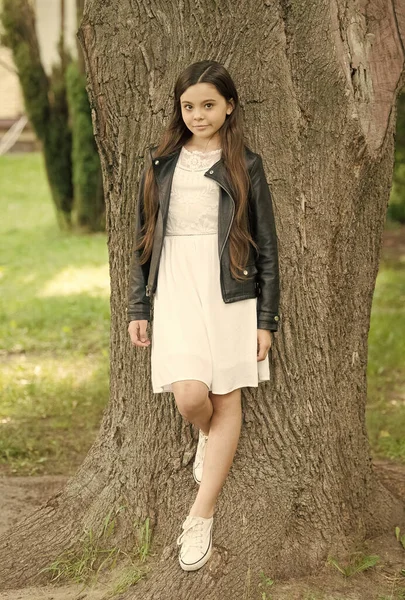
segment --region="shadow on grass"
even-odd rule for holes
[[[0,440],[0,469],[3,474],[31,475],[36,474],[72,474],[80,464],[96,436],[101,421],[102,413],[108,401],[108,354],[93,356],[79,356],[75,353],[57,357],[42,353],[38,355],[16,356],[3,363],[0,375],[0,380],[3,393],[0,403],[1,425],[2,434]]]

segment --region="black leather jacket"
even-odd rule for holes
[[[250,244],[249,257],[243,273],[247,278],[243,281],[237,281],[230,272],[229,243],[228,237],[235,211],[235,203],[229,188],[222,157],[203,174],[218,183],[221,188],[221,194],[218,217],[218,253],[220,261],[220,282],[223,301],[227,303],[257,297],[257,328],[277,331],[279,323],[279,276],[278,247],[271,195],[266,179],[261,156],[255,153],[245,146],[245,157],[251,181],[249,196],[249,222],[251,235],[259,247],[260,254],[257,258],[255,248]],[[153,146],[149,151],[159,191],[159,207],[152,253],[147,263],[140,265],[138,259],[139,253],[133,252],[131,261],[127,313],[127,321],[146,319],[150,320],[151,300],[155,293],[161,253],[166,227],[172,179],[181,148],[163,157],[155,158],[154,152],[158,146]],[[144,223],[143,200],[144,180],[147,166],[144,166],[139,186],[137,209],[135,238],[137,242],[140,230]]]

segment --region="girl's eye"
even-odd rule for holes
[[[213,106],[212,103],[206,103],[205,106]],[[185,108],[188,109],[188,107],[192,106],[190,105],[185,105]]]

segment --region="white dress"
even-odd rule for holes
[[[268,356],[262,361],[257,361],[257,329],[256,298],[245,299],[230,303],[224,303],[221,292],[218,241],[218,213],[221,189],[217,183],[204,175],[205,171],[221,157],[221,149],[207,152],[190,151],[182,147],[173,176],[166,232],[163,243],[154,302],[153,316],[154,320],[151,348],[151,377],[153,393],[172,392],[171,382],[194,379],[204,382],[213,393],[223,394],[245,386],[258,387],[258,382],[270,379]]]

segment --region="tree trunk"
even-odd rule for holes
[[[320,569],[329,555],[339,558],[353,544],[404,523],[404,506],[379,482],[373,470],[365,424],[367,345],[371,306],[393,169],[395,101],[403,80],[405,15],[388,2],[356,3],[296,0],[267,2],[246,1],[230,12],[220,3],[179,4],[88,0],[79,32],[86,63],[95,134],[102,165],[106,195],[111,281],[111,396],[98,437],[80,469],[63,490],[3,538],[0,548],[0,575],[6,587],[26,584],[65,547],[75,543],[84,527],[100,528],[109,509],[125,504],[116,536],[122,545],[133,543],[133,520],[151,516],[154,552],[163,559],[145,582],[133,588],[130,598],[224,598],[255,598],[260,569],[277,580],[305,575]],[[214,554],[208,565],[189,578],[178,565],[175,541],[197,491],[191,472],[198,433],[180,417],[172,394],[152,395],[150,381],[150,352],[130,347],[125,312],[129,260],[132,242],[137,185],[147,146],[156,142],[171,106],[172,85],[179,70],[216,47],[221,42],[217,56],[229,68],[239,88],[252,148],[263,154],[275,205],[281,269],[281,327],[272,344],[271,381],[256,388],[243,388],[243,427],[235,460],[218,501],[214,523]]]

